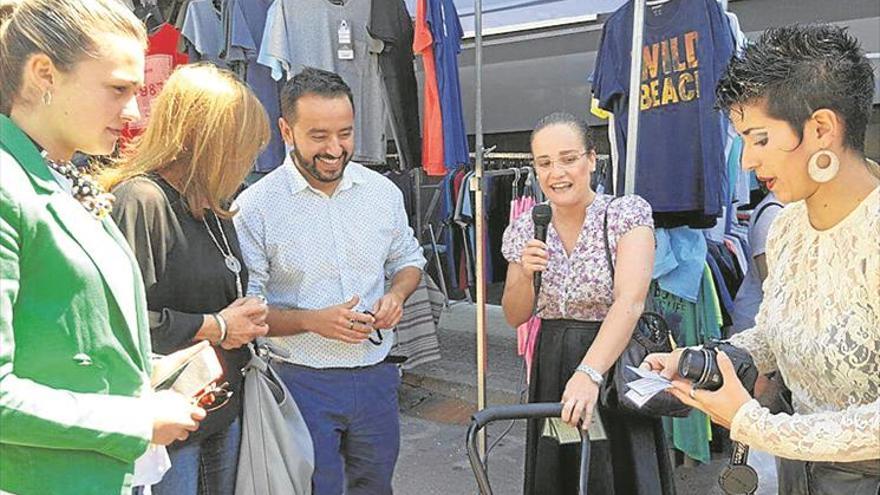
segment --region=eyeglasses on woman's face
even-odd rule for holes
[[[546,156],[542,156],[534,159],[533,164],[536,171],[541,172],[550,171],[555,163],[563,170],[572,168],[579,164],[581,158],[590,152],[588,151],[584,151],[580,152],[576,151],[572,151],[568,152],[563,152],[554,160]]]

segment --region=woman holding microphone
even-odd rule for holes
[[[573,426],[588,427],[593,417],[598,415],[608,438],[592,440],[589,485],[590,493],[617,494],[660,494],[673,492],[672,470],[663,441],[662,426],[658,420],[626,418],[597,406],[602,375],[613,365],[630,339],[633,328],[643,309],[653,267],[654,243],[651,209],[647,202],[636,195],[619,198],[595,193],[590,187],[590,177],[596,166],[595,146],[586,124],[569,114],[557,113],[543,118],[532,133],[531,144],[537,178],[553,212],[546,243],[533,238],[535,230],[531,214],[523,214],[505,230],[502,251],[509,263],[502,304],[507,321],[515,328],[531,317],[536,298],[533,281],[536,273],[542,273],[542,285],[536,300],[542,322],[531,372],[529,402],[564,402],[562,419]],[[525,487],[526,494],[574,494],[578,493],[579,453],[576,445],[563,445],[543,435],[541,421],[530,421],[527,432]],[[607,214],[608,238],[615,269],[614,277],[606,259],[604,223]]]

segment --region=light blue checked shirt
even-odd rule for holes
[[[334,194],[329,196],[311,187],[288,156],[284,164],[244,191],[235,202],[240,210],[234,219],[245,263],[249,271],[248,295],[262,294],[272,306],[302,309],[319,309],[346,302],[355,294],[360,296],[359,310],[371,309],[384,294],[385,281],[407,266],[423,268],[425,263],[421,248],[409,225],[401,191],[387,178],[354,162],[349,163]],[[313,332],[273,338],[274,342],[290,352],[289,362],[316,368],[368,366],[380,362],[387,356],[394,340],[390,331],[383,331],[384,338],[381,347],[365,341],[357,345],[325,338]]]

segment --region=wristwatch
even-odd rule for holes
[[[580,372],[586,374],[592,381],[601,386],[604,380],[602,374],[593,368],[585,364],[581,364],[576,367],[576,372]]]

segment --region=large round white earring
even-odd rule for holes
[[[839,158],[834,152],[827,150],[820,150],[812,155],[808,164],[808,172],[811,179],[816,182],[821,183],[826,183],[833,179],[837,174],[839,170]],[[828,158],[828,164],[824,167],[819,164],[819,159],[824,156]]]
[[[47,90],[46,91],[42,96],[42,99],[43,103],[47,106],[51,105],[52,100],[52,96],[51,91]]]

